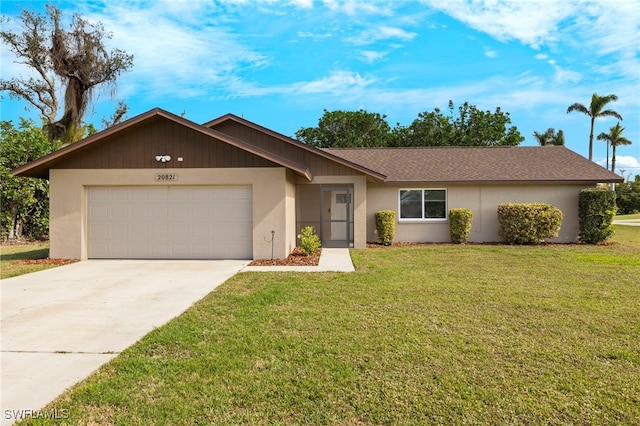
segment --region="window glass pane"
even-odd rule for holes
[[[425,201],[445,201],[446,197],[445,196],[445,190],[424,190]]]
[[[424,206],[425,218],[446,218],[446,190],[424,190]]]
[[[405,219],[412,219],[410,218],[421,219],[422,217],[422,190],[400,190],[400,218]]]

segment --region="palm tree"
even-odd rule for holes
[[[602,133],[597,136],[597,140],[604,140],[612,146],[612,162],[611,171],[615,173],[616,147],[622,145],[629,145],[633,142],[621,135],[626,128],[621,127],[619,122],[614,126],[610,127],[609,133]]]
[[[559,146],[564,146],[565,144],[564,134],[562,130],[559,130],[556,135],[554,128],[549,128],[544,133],[540,133],[535,130],[533,134],[537,141],[540,146],[554,145]]]
[[[613,116],[622,121],[623,119],[620,114],[613,110],[604,110],[604,108],[609,102],[618,100],[617,95],[613,94],[605,96],[600,96],[595,93],[592,96],[591,102],[588,108],[584,105],[580,103],[574,103],[568,107],[567,112],[577,111],[583,113],[591,118],[591,123],[589,141],[589,160],[593,160],[593,140],[595,119],[599,117]]]

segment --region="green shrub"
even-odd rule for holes
[[[307,226],[302,229],[299,236],[300,240],[300,249],[308,256],[314,253],[320,248],[321,244],[320,238],[315,234],[313,227]]]
[[[579,239],[585,243],[594,244],[604,241],[613,235],[614,231],[612,225],[612,221],[616,211],[616,192],[605,189],[593,188],[582,190],[579,195]]]
[[[393,240],[395,236],[395,211],[389,210],[382,210],[375,213],[376,228],[377,228],[379,242],[385,245],[391,245]]]
[[[471,225],[473,217],[471,209],[461,208],[450,209],[449,215],[450,225],[450,234],[452,242],[458,244],[465,243],[470,235],[471,229]]]
[[[511,244],[539,244],[548,238],[557,237],[562,223],[563,214],[559,209],[552,205],[537,203],[527,203],[515,204],[510,203],[498,205],[498,220],[500,224],[500,229],[499,233],[504,242]]]

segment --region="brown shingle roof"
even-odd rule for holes
[[[583,182],[594,183],[623,182],[622,178],[561,145],[540,147],[442,147],[340,149],[326,149],[330,153],[386,175],[389,183],[427,182],[432,183],[502,183],[506,182],[519,183],[535,182],[548,183],[566,183]]]

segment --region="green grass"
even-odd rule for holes
[[[620,215],[616,215],[614,218],[614,220],[640,220],[640,213],[635,213],[637,214]]]
[[[157,329],[54,402],[48,408],[69,409],[69,424],[390,424],[640,424],[640,228],[619,226],[612,243],[597,246],[563,245],[532,247],[489,245],[450,245],[352,250],[356,273],[244,273],[236,275],[177,319]],[[34,420],[26,424],[42,424],[46,420]]]
[[[57,266],[48,264],[24,264],[20,261],[36,259],[44,259],[48,257],[49,251],[49,246],[48,242],[35,242],[35,243],[11,245],[4,245],[0,246],[0,279],[3,279],[49,268]]]

